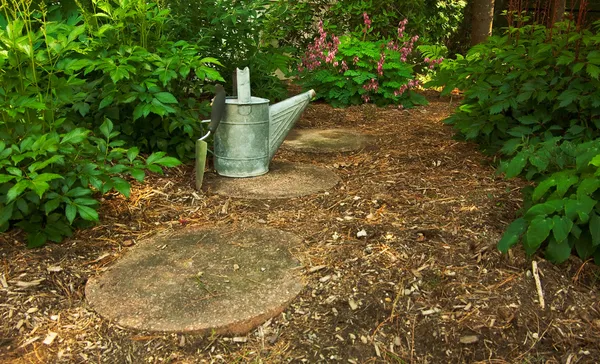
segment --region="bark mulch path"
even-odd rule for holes
[[[145,184],[133,186],[131,199],[107,195],[101,209],[102,224],[78,233],[64,242],[26,251],[16,230],[0,236],[0,361],[4,363],[100,363],[307,362],[375,363],[380,362],[443,363],[583,363],[600,362],[600,337],[599,268],[574,258],[557,267],[538,257],[533,258],[538,264],[546,308],[541,308],[529,258],[517,247],[506,257],[497,252],[496,242],[519,208],[521,181],[506,181],[496,176],[490,162],[473,145],[452,140],[452,130],[441,122],[457,104],[431,94],[429,106],[404,111],[367,105],[341,110],[313,103],[300,120],[298,128],[349,128],[373,137],[374,143],[362,151],[346,154],[312,154],[280,150],[275,159],[318,165],[335,171],[342,181],[329,192],[284,200],[246,200],[195,192],[192,166],[170,170],[167,176],[150,176]],[[99,317],[86,303],[84,295],[85,280],[112,265],[136,242],[160,232],[176,231],[195,226],[238,226],[253,224],[285,230],[304,239],[291,253],[303,263],[306,288],[283,313],[244,336],[162,334],[126,330]]]

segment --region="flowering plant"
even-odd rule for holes
[[[380,105],[395,104],[402,108],[427,103],[426,99],[412,90],[420,84],[413,76],[413,51],[419,39],[419,35],[409,36],[404,32],[408,19],[399,22],[395,38],[368,40],[373,32],[372,22],[367,13],[363,13],[363,28],[358,32],[340,37],[326,32],[321,21],[318,26],[319,34],[314,43],[309,46],[298,67],[299,83],[306,88],[315,88],[317,95],[335,107],[371,102]],[[428,58],[425,62],[427,66],[432,68],[442,61]]]

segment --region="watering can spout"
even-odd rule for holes
[[[269,158],[272,159],[280,146],[283,142],[287,135],[308,105],[313,97],[314,98],[316,94],[314,90],[310,90],[306,92],[282,101],[269,107],[270,122],[269,143]]]

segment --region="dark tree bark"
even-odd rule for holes
[[[552,23],[548,25],[551,26],[555,23],[562,21],[566,8],[566,0],[554,0],[552,5],[551,14]]]
[[[491,35],[493,22],[494,8],[494,0],[472,0],[472,19],[471,42],[471,46],[475,45],[484,41]]]

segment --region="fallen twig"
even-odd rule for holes
[[[534,277],[536,285],[540,305],[543,310],[545,307],[545,303],[539,275],[538,270],[537,263],[536,261],[532,261],[532,273]]]

